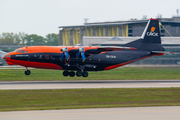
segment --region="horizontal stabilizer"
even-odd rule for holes
[[[116,51],[125,49],[126,50],[135,50],[137,49],[132,47],[128,47],[114,46],[99,46],[99,49],[107,51]]]
[[[152,54],[180,54],[180,53],[172,52],[159,51],[151,51]]]

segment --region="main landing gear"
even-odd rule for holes
[[[67,76],[74,77],[76,75],[77,77],[82,77],[80,76],[87,77],[88,77],[88,72],[86,71],[81,72],[79,69],[76,73],[75,75],[75,73],[74,71],[70,71],[69,73],[69,71],[65,71],[63,72],[63,76]]]
[[[28,70],[27,66],[26,69],[24,73],[26,74],[24,75],[30,75],[32,73],[30,72],[32,71]]]

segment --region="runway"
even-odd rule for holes
[[[169,106],[167,107],[141,107],[113,108],[105,108],[85,109],[77,109],[57,110],[53,110],[25,111],[2,112],[0,112],[0,119],[3,120],[180,120],[180,106]]]
[[[27,111],[16,111],[4,112],[0,112],[0,120],[15,120],[13,119],[20,120],[60,120],[105,120],[149,120],[179,120],[180,118],[180,106],[168,106],[164,107],[137,107],[115,108],[106,108],[84,109],[77,109],[55,110],[49,110]],[[21,90],[46,89],[68,89],[91,88],[155,88],[160,87],[158,88],[169,87],[180,87],[180,80],[97,80],[90,80],[86,81],[45,81],[39,82],[41,81],[35,82],[30,81],[26,82],[0,82],[0,90]]]
[[[165,88],[172,87],[180,87],[180,80],[87,80],[85,81],[45,81],[39,82],[41,81],[35,82],[30,81],[28,82],[0,82],[0,90],[23,90],[40,89],[71,89],[90,88],[162,88],[167,87]]]

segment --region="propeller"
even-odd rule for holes
[[[76,53],[78,59],[79,58],[81,54],[82,60],[82,62],[84,62],[86,58],[85,55],[84,51],[85,53],[85,49],[86,48],[82,47],[78,49],[80,50]]]
[[[68,48],[66,47],[67,48],[62,48],[61,51],[63,52],[60,56],[61,60],[65,59],[64,58],[65,56],[66,60],[67,61],[68,61],[70,56],[68,52]]]

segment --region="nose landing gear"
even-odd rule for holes
[[[31,71],[27,69],[27,66],[26,69],[24,73],[26,74],[24,75],[30,75],[31,73]]]

